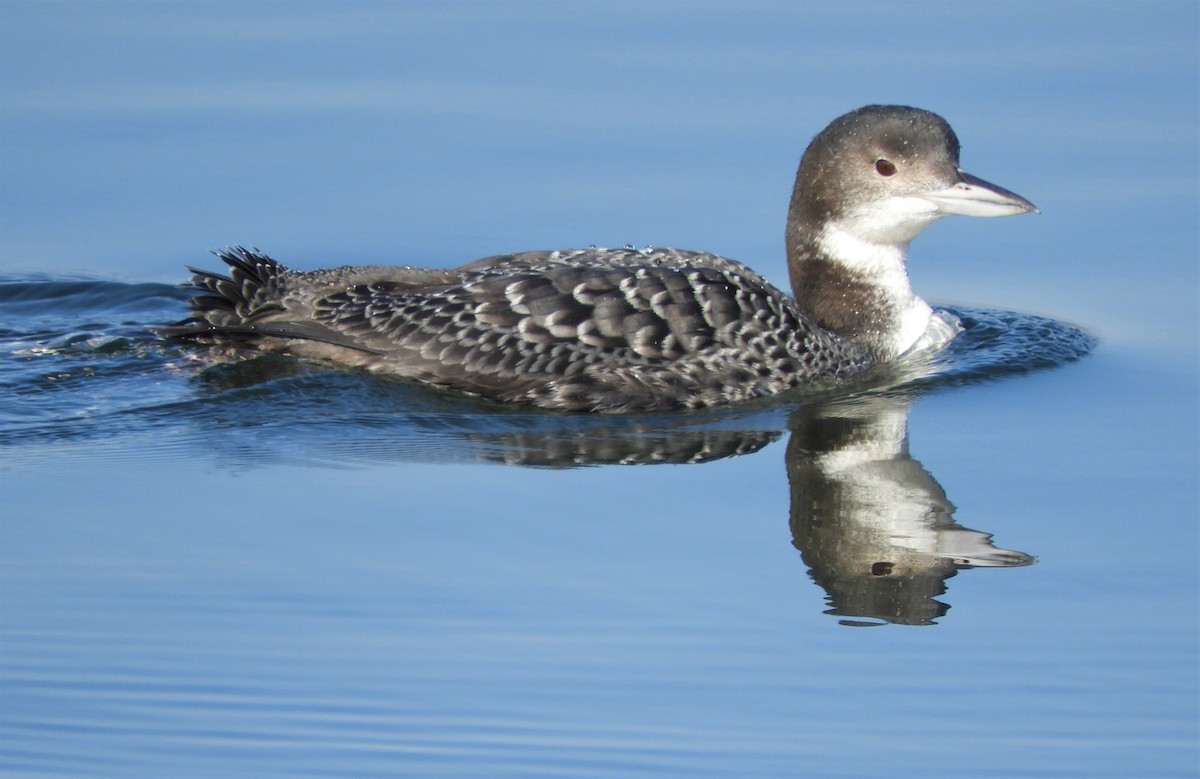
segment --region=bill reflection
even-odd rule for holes
[[[802,410],[794,415],[786,459],[791,493],[790,523],[794,542],[816,583],[826,591],[830,609],[825,613],[843,617],[843,625],[870,625],[882,622],[928,626],[947,613],[949,606],[935,599],[946,592],[946,580],[966,568],[1027,566],[1036,560],[1028,554],[994,547],[991,535],[958,525],[953,518],[955,508],[933,477],[908,452],[907,423],[910,401],[904,398],[871,397]]]

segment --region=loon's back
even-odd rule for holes
[[[506,402],[524,402],[551,409],[586,411],[656,411],[711,406],[775,394],[800,384],[843,378],[870,365],[865,352],[812,325],[796,310],[793,300],[743,264],[711,254],[667,249],[592,249],[514,254],[483,259],[450,271],[373,265],[308,272],[291,271],[262,253],[236,248],[218,255],[231,267],[229,276],[194,270],[193,284],[204,293],[192,300],[193,319],[168,330],[171,336],[206,342],[238,342],[260,349],[318,358],[447,387]]]

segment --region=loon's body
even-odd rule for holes
[[[814,139],[801,161],[787,221],[787,249],[793,296],[781,292],[744,264],[709,253],[666,249],[597,249],[521,253],[487,258],[451,270],[370,266],[302,272],[289,270],[261,253],[238,248],[219,254],[230,267],[229,277],[194,269],[192,319],[164,331],[171,337],[281,351],[412,379],[502,401],[573,411],[626,412],[699,408],[771,395],[802,385],[835,382],[954,334],[910,288],[904,262],[909,242],[934,220],[953,213],[991,217],[1036,211],[1030,202],[958,169],[959,143],[946,121],[929,112],[898,106],[869,106],[839,118]]]

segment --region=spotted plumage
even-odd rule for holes
[[[828,333],[806,322],[791,299],[742,264],[713,255],[669,249],[596,249],[526,253],[490,258],[447,272],[408,268],[344,268],[311,272],[291,271],[262,253],[235,247],[219,254],[231,269],[228,277],[197,270],[192,283],[204,292],[192,304],[208,326],[184,325],[177,334],[197,340],[231,342],[330,360],[465,391],[499,400],[566,410],[647,411],[708,406],[777,394],[816,372],[836,380],[868,366],[867,353],[851,354]]]

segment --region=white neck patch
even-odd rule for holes
[[[884,333],[885,343],[892,357],[903,354],[916,344],[926,332],[932,313],[932,308],[912,291],[906,268],[908,242],[892,243],[878,243],[862,239],[859,232],[835,222],[826,225],[817,239],[818,246],[827,257],[865,277],[894,308],[900,315],[894,327]]]

